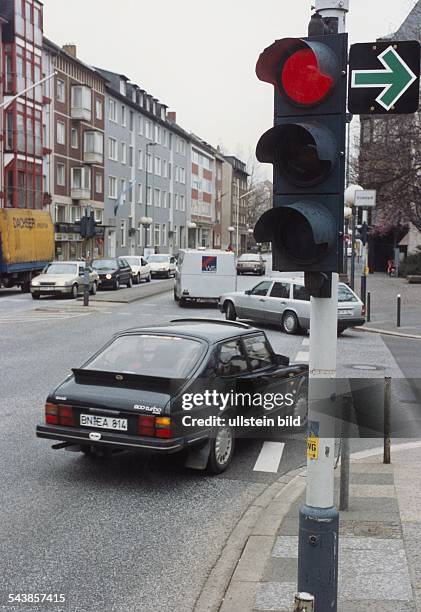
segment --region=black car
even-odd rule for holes
[[[290,365],[287,357],[275,354],[264,332],[242,323],[201,319],[181,319],[165,325],[133,329],[117,334],[98,352],[81,367],[76,369],[48,396],[45,407],[45,424],[37,426],[37,437],[60,440],[53,448],[71,447],[87,454],[103,455],[111,450],[133,450],[169,454],[187,450],[187,466],[219,473],[226,469],[233,456],[235,437],[241,434],[251,437],[276,418],[281,415],[285,422],[292,419],[305,421],[307,412],[307,365]],[[278,394],[277,406],[266,399]]]
[[[125,285],[129,288],[133,287],[132,273],[132,269],[126,260],[121,258],[109,258],[105,259],[97,259],[92,262],[92,268],[98,273],[100,286],[101,288],[105,288],[109,287],[118,290],[121,285]]]

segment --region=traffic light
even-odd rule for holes
[[[95,222],[94,215],[92,212],[90,216],[86,215],[81,218],[80,225],[80,236],[84,238],[93,238],[95,235]]]
[[[257,242],[273,242],[273,269],[281,271],[338,272],[342,271],[345,158],[346,95],[347,81],[347,34],[329,34],[321,36],[298,39],[292,38],[277,40],[260,55],[256,68],[258,79],[274,84],[274,126],[260,137],[255,154],[259,162],[273,163],[273,208],[262,215],[255,227],[254,236]]]

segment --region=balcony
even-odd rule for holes
[[[84,150],[83,159],[85,163],[90,164],[103,164],[103,148],[104,144],[103,133],[96,131],[86,131],[84,134]]]
[[[90,88],[86,86],[72,86],[71,103],[71,115],[72,119],[81,120],[90,122],[92,114],[92,93]]]
[[[91,171],[90,167],[82,166],[84,167],[76,167],[72,168],[71,175],[71,198],[75,200],[89,200],[91,196]]]

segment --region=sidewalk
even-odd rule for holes
[[[339,580],[338,612],[404,612],[421,610],[421,444],[413,443],[398,451],[398,444],[392,448],[392,465],[383,465],[381,455],[352,460],[351,465],[349,511],[340,513]],[[219,610],[223,612],[292,611],[297,578],[298,510],[304,500],[305,478],[301,473],[279,491],[257,520],[234,571],[220,607],[207,605],[204,600],[199,600],[196,610]],[[336,491],[339,484],[336,477]]]

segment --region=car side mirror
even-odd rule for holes
[[[290,362],[290,361],[289,357],[280,354],[276,354],[275,356],[276,364],[282,366],[289,366]]]
[[[246,290],[244,293],[247,295],[251,295],[252,291],[250,290]]]

